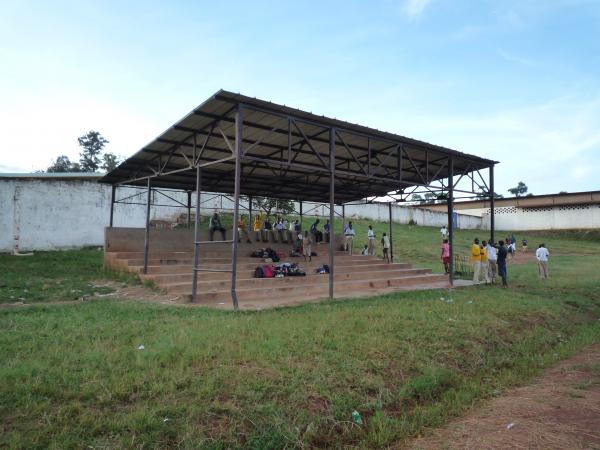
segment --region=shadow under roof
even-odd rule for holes
[[[449,174],[449,159],[453,160],[454,174],[459,175],[493,166],[494,161],[391,133],[318,115],[251,97],[220,90],[158,137],[102,178],[99,182],[117,185],[146,186],[149,176],[153,187],[193,191],[196,187],[196,165],[203,166],[201,190],[232,194],[234,190],[235,172],[234,150],[236,137],[235,116],[239,109],[242,118],[241,181],[240,194],[320,202],[329,202],[330,158],[330,130],[335,128],[335,203],[341,203],[379,196],[417,185],[426,186],[435,181],[447,178]]]

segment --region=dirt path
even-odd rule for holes
[[[582,353],[560,363],[548,370],[531,385],[512,389],[446,426],[433,431],[427,436],[413,440],[406,448],[419,449],[585,449],[600,449],[600,344],[589,347]]]

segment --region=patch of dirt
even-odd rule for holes
[[[186,300],[179,296],[175,295],[170,295],[160,291],[152,289],[142,285],[131,285],[121,282],[105,280],[96,280],[89,283],[95,288],[101,291],[111,291],[106,293],[97,292],[93,295],[87,295],[75,300],[44,302],[36,302],[26,303],[21,301],[12,303],[0,303],[0,308],[11,308],[35,306],[60,305],[71,305],[78,304],[90,301],[97,301],[114,299],[118,299],[150,301],[163,304],[172,305],[185,306]]]
[[[600,449],[600,344],[590,347],[580,354],[562,362],[547,371],[531,385],[512,389],[480,406],[475,408],[466,416],[409,443],[406,448],[419,449],[493,449],[504,448],[527,449]]]

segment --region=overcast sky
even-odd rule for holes
[[[94,128],[110,140],[108,151],[128,157],[220,88],[401,134],[500,161],[496,171],[496,190],[502,194],[522,180],[534,194],[600,189],[600,0],[455,0],[268,2],[253,1],[201,2],[46,1],[4,0],[0,18],[0,172],[26,172],[45,168],[61,153],[78,160],[77,137]]]

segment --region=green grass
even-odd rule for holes
[[[599,243],[562,237],[545,239],[552,252],[551,279],[539,282],[534,264],[509,267],[509,289],[483,285],[462,290],[406,292],[366,299],[343,300],[268,311],[235,313],[198,308],[176,308],[131,301],[105,300],[59,305],[42,304],[46,293],[54,300],[69,299],[70,286],[81,286],[104,275],[99,251],[37,253],[27,259],[1,255],[2,295],[28,280],[30,293],[38,305],[0,310],[0,447],[25,448],[307,448],[383,448],[396,445],[426,428],[438,426],[465,411],[475,402],[530,379],[544,367],[600,339]],[[439,238],[437,229],[397,226],[394,232],[406,255],[413,255],[423,264],[436,264]],[[457,241],[468,245],[474,233],[460,231]],[[51,290],[43,285],[57,279],[65,286]],[[352,411],[361,413],[363,426],[352,423]],[[573,249],[585,249],[584,256],[575,256]]]
[[[105,294],[114,291],[110,288],[97,286],[94,281],[105,279],[117,280],[132,283],[136,283],[136,277],[132,274],[117,273],[103,268],[102,251],[95,249],[82,250],[59,252],[60,251],[35,252],[33,256],[15,256],[8,254],[0,254],[0,303],[14,303],[18,302],[29,303],[55,301],[70,301],[92,296],[96,293]]]

